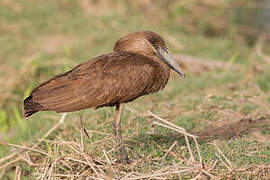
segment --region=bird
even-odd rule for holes
[[[122,161],[130,162],[124,146],[121,133],[121,117],[123,110],[124,104],[134,100],[139,97],[160,91],[166,86],[170,75],[170,69],[172,69],[184,79],[185,75],[174,58],[170,53],[166,46],[163,38],[157,33],[150,31],[140,31],[131,33],[120,38],[114,45],[113,52],[98,56],[91,59],[78,65],[69,71],[58,75],[44,82],[35,88],[23,102],[24,110],[24,117],[28,117],[40,111],[54,111],[58,113],[71,112],[89,108],[115,107],[115,114],[113,124],[113,130]]]

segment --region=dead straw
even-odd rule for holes
[[[163,123],[161,123],[154,121],[153,124],[161,126],[175,131],[180,133],[184,134],[185,139],[190,156],[191,160],[195,162],[195,159],[189,142],[188,137],[188,136],[193,138],[195,140],[197,138],[197,137],[189,133],[187,133],[185,129],[170,122],[156,115],[150,111],[148,111],[148,115],[149,114],[155,118],[161,121]],[[200,160],[200,163],[202,163],[199,147],[197,142],[195,141],[196,148],[198,152]]]
[[[40,144],[42,142],[56,129],[61,125],[64,123],[65,118],[67,114],[68,113],[63,113],[58,123],[53,126],[43,137],[40,141],[35,144],[30,148],[22,148],[23,150],[18,151],[20,152],[15,152],[6,157],[5,157],[1,159],[0,158],[0,163],[3,162],[7,161],[7,160],[11,159],[16,156],[18,155],[16,154],[21,154],[25,152],[26,151],[31,149],[32,150],[36,149]],[[22,159],[20,156],[18,157],[14,160],[2,165],[1,167],[0,165],[0,170],[7,167],[16,162],[21,160]],[[11,145],[10,143],[9,145]]]
[[[174,141],[161,158],[152,158],[152,153],[146,157],[147,161],[146,162],[142,159],[134,159],[132,163],[128,165],[119,164],[112,161],[111,153],[113,155],[114,148],[105,149],[104,144],[106,147],[106,140],[110,139],[110,134],[106,133],[101,133],[106,136],[100,143],[91,143],[91,146],[102,146],[102,154],[94,158],[86,152],[85,143],[86,130],[84,127],[82,116],[80,119],[81,126],[80,127],[80,139],[75,137],[74,136],[75,141],[66,141],[60,138],[56,141],[48,140],[47,142],[54,146],[59,148],[55,151],[46,152],[41,149],[37,149],[35,145],[31,147],[21,146],[23,145],[7,144],[7,145],[18,148],[23,149],[23,151],[19,151],[16,153],[30,151],[40,153],[44,159],[42,164],[37,164],[29,158],[28,154],[18,154],[14,161],[4,164],[5,168],[15,163],[20,160],[24,161],[32,167],[36,168],[36,172],[32,175],[36,175],[38,179],[59,179],[63,178],[70,179],[83,179],[87,178],[94,179],[128,179],[132,180],[141,179],[165,179],[177,176],[187,175],[195,178],[200,178],[205,175],[212,179],[219,179],[211,173],[215,167],[217,160],[213,161],[208,161],[204,166],[202,162],[202,158],[196,136],[186,132],[184,128],[178,126],[160,117],[149,111],[148,114],[158,120],[153,122],[153,124],[184,134],[190,159],[186,159],[181,156],[180,162],[150,172],[148,171],[145,173],[138,171],[138,168],[149,162],[155,164],[161,160],[161,162],[170,154],[179,159],[178,155],[174,154],[173,149],[177,146],[177,141]],[[232,164],[218,148],[217,148],[219,160],[229,168]],[[39,142],[39,143],[45,140],[45,138],[63,122],[64,116],[60,120],[52,129],[47,132]],[[198,157],[199,157],[198,161],[193,157],[195,157],[189,142],[190,138],[194,140]],[[21,172],[21,167],[19,166],[17,170],[16,176],[19,177]],[[68,170],[64,173],[58,170],[61,166]],[[51,151],[54,148],[50,148]]]

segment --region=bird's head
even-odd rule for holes
[[[121,38],[116,42],[113,50],[116,51],[127,51],[144,55],[145,56],[152,58],[154,56],[158,57],[158,58],[164,62],[171,68],[184,78],[186,76],[185,75],[180,68],[178,64],[171,54],[170,54],[168,49],[165,45],[163,38],[159,35],[153,32],[147,31],[143,31],[141,32],[137,32],[129,34]]]

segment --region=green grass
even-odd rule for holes
[[[209,37],[203,33],[208,27],[207,20],[201,17],[202,21],[195,29],[200,33],[189,33],[187,24],[179,24],[179,18],[193,15],[189,8],[183,7],[176,2],[167,9],[162,9],[155,15],[159,22],[153,22],[148,13],[137,7],[121,0],[115,1],[117,9],[109,8],[102,13],[95,12],[85,15],[79,3],[74,1],[40,1],[36,3],[23,0],[5,4],[5,8],[0,6],[0,93],[7,94],[7,98],[1,97],[0,110],[0,157],[4,157],[16,149],[4,143],[22,144],[31,146],[59,121],[60,115],[53,112],[41,112],[28,119],[22,118],[22,101],[36,85],[59,73],[69,70],[77,64],[104,53],[111,52],[115,41],[120,37],[130,32],[145,30],[150,30],[160,33],[164,38],[169,49],[175,54],[180,53],[232,63],[223,70],[206,71],[199,74],[193,74],[186,72],[187,76],[184,80],[173,74],[164,90],[155,94],[142,97],[126,105],[137,113],[125,109],[122,120],[123,137],[128,146],[127,150],[132,160],[139,164],[125,165],[119,168],[127,173],[133,172],[150,173],[176,163],[181,163],[180,158],[189,159],[189,153],[183,136],[165,128],[152,125],[154,119],[144,114],[149,110],[175,124],[184,128],[191,133],[204,135],[204,139],[198,139],[204,163],[218,159],[216,155],[217,151],[213,144],[215,142],[228,159],[239,169],[251,167],[250,171],[255,172],[256,167],[269,165],[270,148],[269,139],[269,108],[270,101],[269,66],[260,59],[252,47],[244,41],[238,41],[239,35],[233,29],[226,29],[225,34],[214,37]],[[74,142],[80,138],[80,116],[83,117],[85,128],[89,131],[90,139],[85,138],[85,147],[94,159],[111,150],[115,145],[112,133],[113,108],[104,108],[96,110],[85,110],[68,114],[64,124],[53,132],[38,148],[53,155],[58,156],[59,152],[72,154],[72,150],[60,144],[53,144],[52,141],[62,139],[66,141]],[[24,179],[28,176],[35,178],[36,167],[32,167],[23,162],[18,162],[5,168],[3,179],[14,179],[16,166],[20,167]],[[236,171],[226,175],[227,168],[219,161],[212,173],[216,176],[226,178],[243,178],[248,174],[248,170],[241,172]],[[34,162],[44,163],[47,157],[35,152],[28,152]],[[55,173],[67,174],[70,168],[57,162]],[[169,154],[162,160],[158,159],[164,156],[175,140],[178,144],[171,150],[175,155]],[[113,151],[107,155],[116,160],[120,153]],[[268,176],[267,170],[258,173],[264,178]],[[194,176],[183,174],[183,178],[189,179]],[[163,7],[161,2],[154,5],[158,8]],[[196,146],[192,141],[191,146],[195,152]],[[262,67],[260,71],[253,70],[257,66]],[[48,161],[53,163],[55,159],[50,157]],[[168,34],[173,37],[173,41],[169,40]],[[248,176],[253,180],[257,176]],[[169,176],[178,179],[176,175]],[[14,11],[13,7],[20,7]],[[109,175],[109,170],[104,167]],[[235,71],[234,66],[239,67]]]
[[[259,87],[262,91],[266,92],[270,91],[270,74],[269,72],[270,68],[267,69],[269,70],[260,75],[256,78],[256,81]]]

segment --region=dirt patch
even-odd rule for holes
[[[264,124],[270,124],[270,120],[265,118],[266,117],[261,117],[254,119],[250,118],[246,118],[236,121],[232,122],[228,122],[222,123],[217,126],[211,126],[204,131],[202,132],[197,132],[196,134],[200,137],[199,140],[204,141],[209,141],[215,139],[228,139],[226,140],[232,139],[238,137],[242,135],[252,134],[254,132],[258,132],[258,129],[261,129]]]
[[[270,135],[266,135],[264,134],[259,130],[255,131],[254,131],[250,133],[252,139],[257,139],[255,140],[259,142],[266,143],[264,142],[270,143]]]

